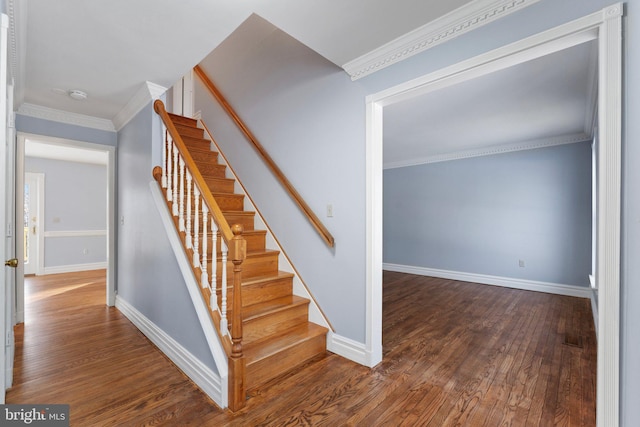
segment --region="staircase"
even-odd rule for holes
[[[204,138],[204,130],[198,127],[197,120],[165,113],[180,136],[196,167],[206,184],[228,224],[238,230],[237,223],[243,227],[242,236],[246,242],[246,257],[241,265],[241,314],[240,347],[236,347],[236,339],[225,333],[219,310],[211,309],[212,320],[224,330],[217,329],[223,340],[229,361],[229,408],[234,411],[243,408],[247,393],[325,352],[327,328],[308,322],[309,299],[293,295],[293,274],[278,270],[279,251],[266,248],[266,230],[255,230],[254,225],[255,212],[244,211],[244,195],[234,193],[235,180],[226,177],[226,166],[218,162],[218,153],[211,150],[210,141]],[[214,258],[213,243],[206,249],[206,272],[222,271],[222,264],[226,261],[226,277],[234,277],[234,263],[223,258],[221,247],[223,240],[220,231],[213,232],[209,230],[207,234],[216,246]],[[227,306],[221,294],[215,290],[212,282],[211,289],[202,286],[201,290],[206,301],[213,297],[217,307]],[[232,280],[226,286],[226,301],[234,301]],[[186,232],[180,232],[185,250],[191,257],[195,251],[184,244]],[[212,280],[216,287],[223,288],[221,273]],[[196,277],[200,277],[203,268],[193,267]],[[225,317],[234,320],[232,305]],[[237,348],[241,350],[241,362],[231,357],[238,357]],[[233,320],[229,320],[228,330],[233,330]],[[193,216],[204,215],[201,208]],[[232,369],[233,364],[243,367],[236,370]],[[173,202],[168,201],[169,209],[173,208]],[[242,396],[232,396],[231,393],[242,393]],[[192,194],[192,204],[198,206]],[[244,378],[231,378],[233,374]],[[177,216],[175,222],[178,228]]]

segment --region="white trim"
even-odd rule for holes
[[[537,2],[539,0],[476,0],[461,7],[435,20],[343,65],[342,68],[351,76],[352,80],[356,80],[447,41],[508,15]]]
[[[70,265],[66,265],[46,267],[43,268],[44,275],[65,273],[96,270],[107,269],[108,265],[107,262],[98,262],[94,263],[90,263]],[[38,275],[41,273],[37,273]]]
[[[201,294],[199,281],[195,277],[189,260],[183,248],[180,237],[166,202],[157,182],[151,181],[149,185],[152,196],[157,208],[183,277],[201,326],[221,379],[221,396],[219,405],[224,408],[228,403],[228,361],[226,353],[210,316],[209,309]]]
[[[38,199],[36,202],[37,210],[36,214],[38,219],[37,232],[37,238],[35,252],[36,263],[30,273],[38,275],[44,274],[44,234],[42,231],[42,226],[44,222],[45,215],[44,211],[45,189],[45,173],[31,173],[25,172],[23,176],[26,177],[27,174],[34,176],[37,184],[37,193]],[[24,244],[23,239],[17,239],[16,244],[16,248],[20,250],[19,254],[24,252]],[[24,184],[20,187],[16,186],[16,190],[21,192],[24,197]],[[23,322],[23,317],[20,317],[20,322]]]
[[[481,284],[505,287],[516,289],[548,293],[583,298],[590,298],[592,293],[588,286],[581,286],[561,284],[523,279],[464,272],[436,269],[423,267],[384,263],[382,269],[390,271],[427,276]]]
[[[600,13],[599,62],[598,145],[598,167],[597,248],[596,283],[598,287],[598,308],[597,395],[597,426],[615,427],[619,426],[620,362],[620,268],[621,188],[622,80],[622,22],[623,6],[621,2],[604,9]]]
[[[17,0],[7,0],[6,4],[9,17],[9,33],[8,37],[9,47],[9,62],[11,78],[15,83],[14,103],[9,106],[13,111],[16,101],[19,105],[24,98],[25,84],[26,57],[27,33],[27,12],[25,2]]]
[[[329,331],[327,335],[327,350],[353,361],[362,365],[371,367],[378,363],[372,363],[372,355],[367,350],[366,345],[361,343],[339,335],[331,331]]]
[[[69,112],[42,106],[27,103],[23,103],[18,110],[18,114],[41,119],[96,129],[106,131],[115,131],[113,123],[109,120],[87,115]]]
[[[69,230],[65,231],[44,231],[44,237],[48,238],[67,237],[82,237],[107,236],[107,230]]]
[[[220,376],[208,367],[181,345],[162,330],[126,301],[118,296],[116,299],[116,306],[122,313],[126,317],[161,351],[208,396],[220,407],[225,407],[222,393],[224,388]]]
[[[598,427],[615,427],[619,426],[620,282],[620,252],[621,126],[622,22],[623,4],[618,3],[613,6],[527,38],[367,97],[366,174],[366,220],[367,252],[366,258],[367,290],[367,347],[381,346],[381,336],[369,332],[382,324],[382,309],[377,299],[381,291],[381,284],[377,277],[382,268],[382,261],[379,255],[382,250],[381,198],[382,194],[382,162],[374,160],[382,152],[383,138],[381,132],[384,106],[428,92],[437,87],[444,87],[559,50],[560,45],[566,47],[598,38],[599,81],[598,100],[599,124],[598,128],[600,145],[598,155],[600,170],[598,178],[598,229],[596,281],[599,289],[598,297],[597,420]]]
[[[580,134],[568,135],[528,141],[519,142],[497,146],[493,146],[444,154],[387,163],[384,164],[384,169],[389,169],[448,161],[477,157],[501,154],[518,151],[529,150],[556,146],[587,141],[591,139],[589,135],[580,132]]]
[[[122,109],[113,119],[113,125],[115,130],[119,131],[142,110],[145,106],[159,98],[168,90],[164,87],[148,81],[146,81],[141,86]]]
[[[598,337],[598,316],[597,295],[597,291],[593,290],[592,290],[590,299],[591,301],[591,305],[593,318],[596,337],[596,340]]]

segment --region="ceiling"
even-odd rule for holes
[[[118,116],[147,81],[168,88],[216,47],[252,14],[257,14],[353,75],[352,66],[373,69],[400,55],[388,50],[409,42],[428,46],[451,38],[451,28],[462,28],[459,22],[488,22],[511,1],[503,0],[355,0],[336,2],[324,0],[245,0],[241,1],[207,0],[135,0],[86,0],[9,0],[14,16],[13,74],[17,76],[15,107],[25,114],[35,106],[117,123]],[[445,159],[452,153],[475,153],[495,149],[519,149],[523,143],[545,140],[572,142],[590,132],[590,118],[593,114],[593,73],[588,72],[595,62],[593,43],[586,43],[520,65],[432,92],[411,100],[385,107],[385,168]],[[68,92],[74,89],[86,92],[89,98],[80,102],[70,98]],[[429,39],[416,39],[418,33],[429,35]],[[529,5],[538,0],[527,0],[519,3]],[[380,61],[377,51],[387,55]]]
[[[590,41],[495,72],[433,91],[384,108],[384,168],[405,166],[472,156],[584,141],[590,138],[594,121],[596,102],[596,86],[597,45],[595,41]]]
[[[134,1],[94,0],[88,1],[66,0],[31,0],[25,2],[16,1],[18,27],[18,74],[17,107],[25,103],[111,120],[119,113],[146,80],[168,88],[216,47],[250,15],[256,13],[339,66],[360,56],[465,4],[471,0],[393,0],[351,0],[347,2],[328,2],[324,0],[250,0],[236,1],[214,0],[138,0]],[[72,88],[88,93],[88,100],[77,102],[66,95]],[[495,0],[480,0],[480,3],[495,3]]]

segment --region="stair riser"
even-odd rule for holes
[[[325,353],[326,345],[326,335],[321,335],[297,344],[294,348],[289,348],[256,362],[246,365],[246,389],[251,390],[288,371],[293,367],[297,366],[310,359],[318,355]]]
[[[200,139],[204,137],[204,130],[196,127],[186,126],[187,125],[176,124],[175,126],[182,137],[185,137],[196,138]]]
[[[261,233],[260,234],[246,233],[244,237],[247,243],[247,251],[250,252],[261,251],[265,250],[266,245],[265,242],[265,234]],[[216,250],[217,256],[221,256],[221,238],[219,232],[216,242]],[[213,234],[209,233],[209,238],[207,250],[208,259],[210,259],[213,252],[211,243],[212,235]]]
[[[243,341],[247,342],[251,342],[270,335],[284,332],[295,326],[300,325],[308,321],[308,303],[301,305],[296,305],[269,315],[243,322]]]
[[[224,193],[228,193],[230,194],[234,193],[235,187],[235,180],[230,180],[217,178],[205,178],[205,182],[206,182],[211,192]]]
[[[270,254],[266,256],[252,257],[250,254],[242,264],[242,277],[246,278],[250,278],[272,274],[276,274],[278,271],[278,255],[272,255]],[[227,276],[230,280],[233,276],[233,265],[231,261],[227,261]],[[220,272],[221,263],[219,260],[216,264],[218,269],[216,271]],[[211,272],[211,263],[209,260],[208,265],[208,271]]]
[[[260,302],[282,297],[292,294],[292,277],[286,277],[277,280],[265,281],[259,283],[243,284],[242,287],[242,296],[243,308]],[[228,301],[231,301],[233,297],[233,291],[232,287],[228,287]],[[221,296],[218,296],[218,304],[221,305]]]
[[[218,153],[211,151],[206,151],[190,150],[189,154],[196,163],[199,168],[201,163],[209,164],[213,164],[217,165],[218,159]]]
[[[226,165],[220,165],[214,162],[200,161],[196,160],[196,163],[200,172],[203,177],[220,178],[226,178]]]
[[[283,297],[292,294],[292,290],[293,286],[291,277],[286,277],[280,279],[248,285],[242,288],[243,306],[247,306],[258,303],[262,301]]]
[[[222,211],[242,211],[244,208],[244,196],[242,195],[231,194],[225,195],[216,194],[214,197],[218,205]]]
[[[175,126],[177,124],[189,127],[197,127],[197,120],[190,118],[169,113],[169,115],[171,118]]]
[[[230,226],[232,226],[235,224],[239,224],[243,226],[244,230],[254,230],[254,219],[255,213],[246,214],[241,214],[233,212],[222,212],[227,221]]]

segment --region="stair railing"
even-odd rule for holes
[[[242,264],[246,257],[246,241],[242,235],[243,229],[241,224],[229,225],[187,149],[185,144],[174,125],[161,100],[155,100],[154,109],[163,122],[164,145],[162,152],[162,167],[155,167],[153,173],[154,177],[162,188],[171,207],[172,214],[185,248],[192,259],[192,267],[200,283],[203,294],[208,300],[213,320],[229,359],[229,408],[234,411],[244,406],[245,396],[244,388],[245,366],[242,345],[242,298],[241,294]],[[227,289],[229,271],[232,276],[231,282],[233,293],[231,322],[227,317],[228,313]],[[220,263],[216,260],[220,252]]]
[[[284,174],[257,139],[241,119],[223,95],[204,72],[200,66],[196,65],[193,70],[207,88],[229,115],[257,151],[276,177],[287,191],[309,221],[325,242],[330,247],[334,247],[335,243],[334,238],[324,225],[285,176]]]

